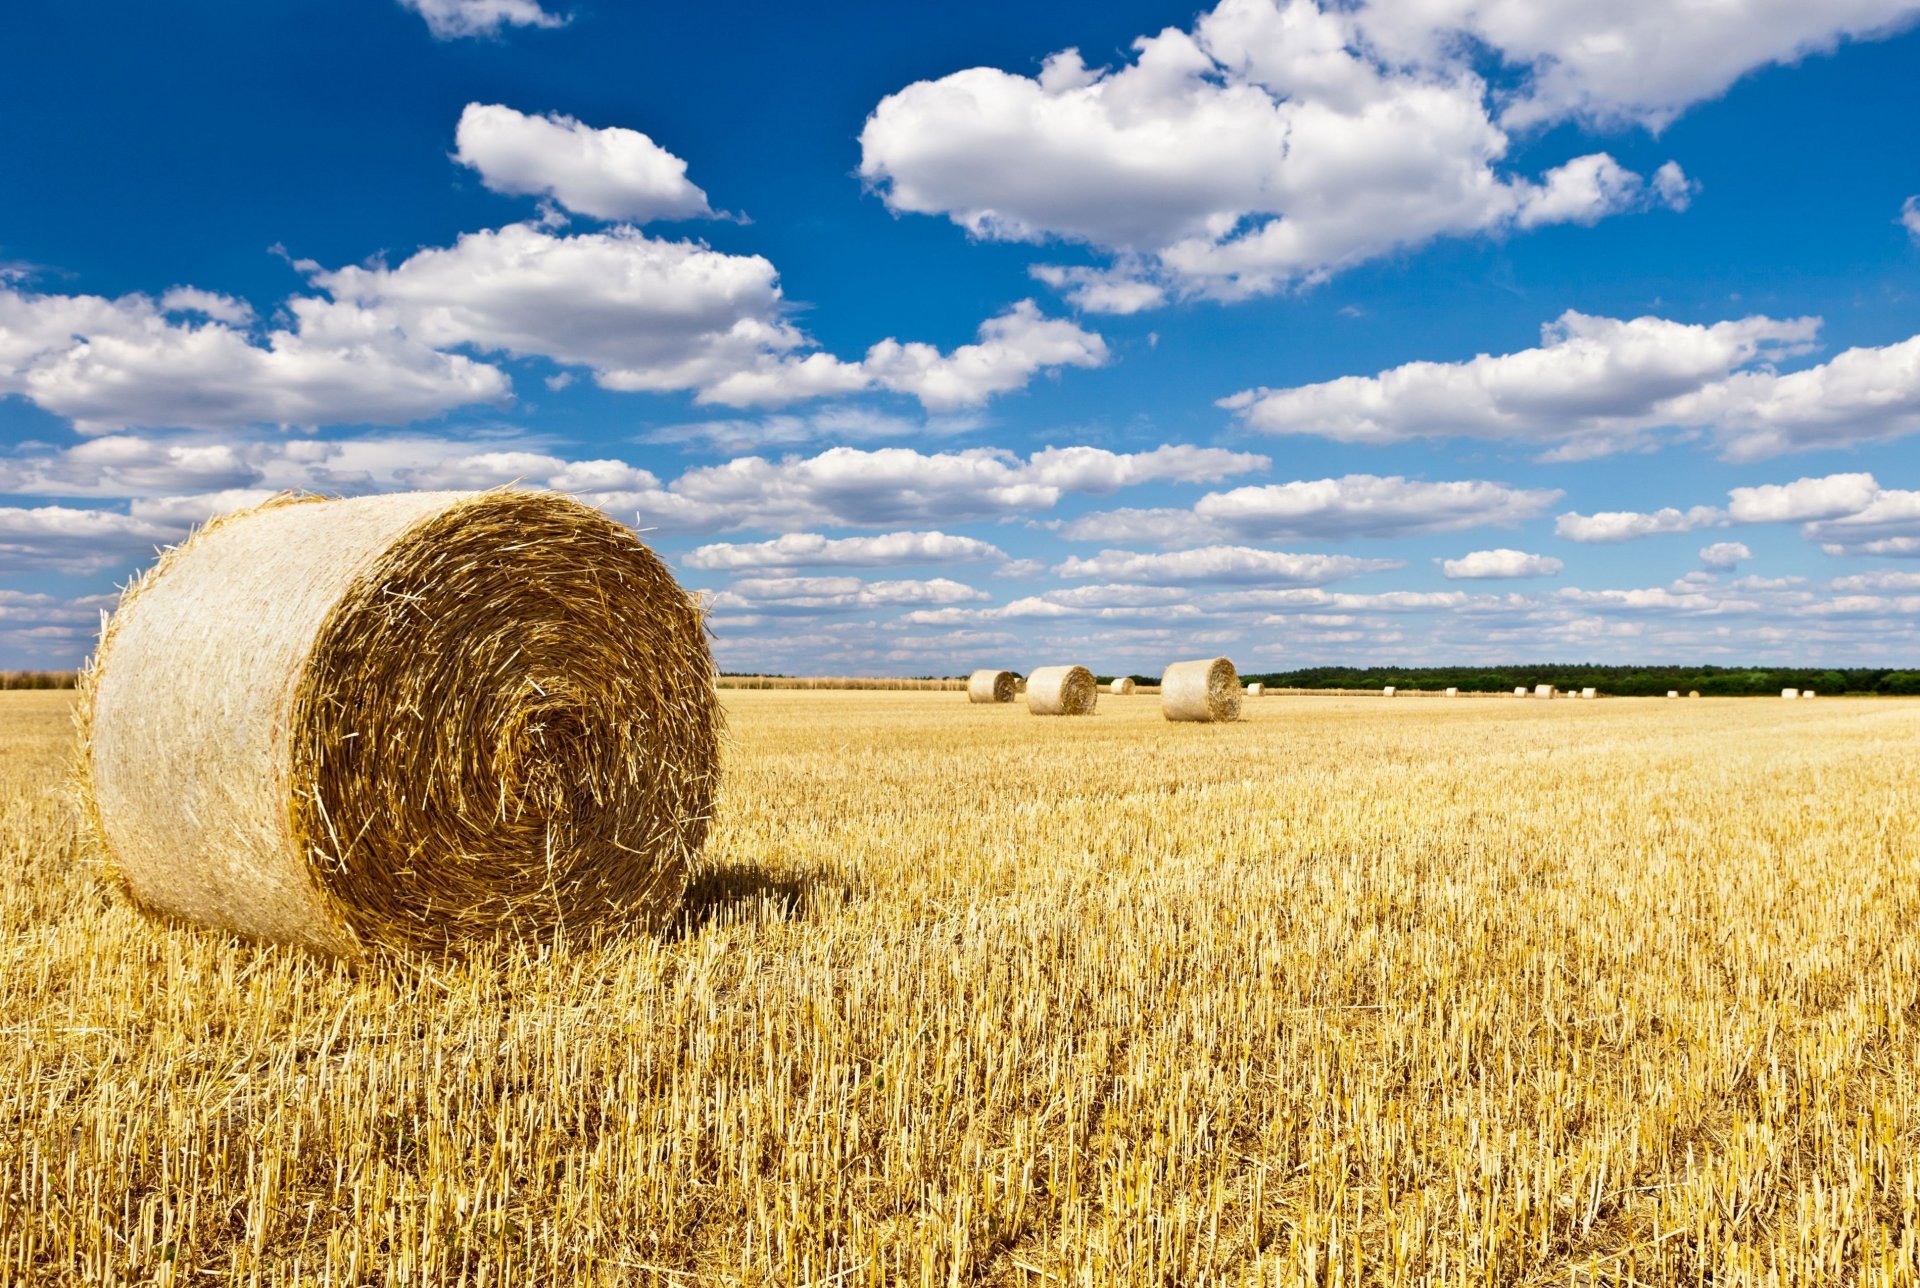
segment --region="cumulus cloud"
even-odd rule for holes
[[[1750,443],[1749,417],[1765,396],[1749,383],[1766,375],[1738,369],[1804,351],[1818,332],[1818,318],[1780,320],[1759,316],[1702,326],[1647,317],[1623,321],[1570,311],[1543,327],[1541,347],[1496,356],[1483,353],[1462,363],[1414,362],[1381,372],[1284,389],[1255,388],[1221,400],[1251,428],[1273,434],[1305,434],[1374,445],[1433,438],[1466,437],[1538,445],[1563,458],[1599,455],[1644,445],[1653,430],[1674,425],[1724,428],[1730,452]],[[1735,381],[1749,381],[1747,398],[1737,399],[1728,392]]]
[[[1683,511],[1671,506],[1651,512],[1613,511],[1586,515],[1575,512],[1559,515],[1556,521],[1556,534],[1568,540],[1583,543],[1615,543],[1655,535],[1690,532],[1705,527],[1724,526],[1727,520],[1726,512],[1711,506],[1695,506]]]
[[[1007,555],[997,546],[976,538],[926,531],[902,531],[871,536],[831,538],[815,533],[788,533],[772,540],[755,543],[720,543],[701,546],[679,560],[684,566],[701,570],[750,570],[838,566],[867,567],[909,564],[1004,561]]]
[[[990,598],[981,591],[946,578],[865,582],[853,577],[786,577],[782,578],[743,578],[715,597],[712,605],[719,610],[745,610],[762,614],[811,614],[896,606],[978,602]]]
[[[911,394],[932,412],[972,407],[1022,385],[1042,370],[1103,365],[1109,355],[1101,337],[1066,320],[1044,318],[1028,300],[981,324],[979,342],[943,354],[930,345],[881,340],[857,363],[812,350],[812,343],[786,316],[788,310],[773,265],[762,256],[725,254],[696,243],[652,238],[630,226],[564,236],[524,223],[463,235],[452,247],[423,249],[396,267],[369,265],[316,273],[314,281],[341,299],[391,319],[408,334],[439,348],[463,345],[588,367],[603,388],[631,392],[695,391],[697,402],[738,407],[770,406],[879,388]]]
[[[1899,218],[1899,222],[1916,242],[1920,244],[1920,195],[1908,197],[1902,205]]]
[[[566,18],[543,10],[538,0],[399,0],[403,6],[420,14],[435,37],[444,40],[497,35],[506,27],[523,26],[541,28],[552,28],[564,25]]]
[[[754,416],[731,416],[662,426],[639,435],[638,442],[659,445],[672,445],[721,453],[743,453],[773,447],[792,447],[824,441],[847,444],[889,439],[935,439],[968,433],[983,427],[986,422],[978,414],[964,413],[935,416],[907,416],[864,404],[840,403],[816,407],[802,413],[777,413]]]
[[[1092,557],[1073,557],[1055,566],[1053,571],[1064,578],[1103,578],[1154,585],[1201,583],[1240,583],[1285,586],[1316,586],[1369,572],[1404,566],[1398,561],[1335,555],[1286,553],[1246,547],[1217,545],[1166,553],[1142,553],[1107,549]]]
[[[1788,484],[1735,488],[1729,494],[1728,514],[1733,521],[1741,523],[1798,522],[1833,518],[1859,512],[1871,504],[1882,491],[1871,473],[1847,473],[1814,478],[1802,478]]]
[[[1700,559],[1707,567],[1722,570],[1731,569],[1753,557],[1749,546],[1739,542],[1717,542],[1702,548],[1699,553]]]
[[[224,296],[181,287],[156,302],[139,294],[114,298],[36,293],[0,283],[0,395],[17,394],[49,412],[69,418],[81,433],[98,433],[135,426],[222,429],[251,424],[400,423],[438,415],[462,405],[502,402],[510,389],[500,370],[462,355],[439,352],[381,316],[353,305],[316,297],[295,298],[285,305],[292,322],[257,337],[243,327],[250,310]],[[176,320],[179,313],[197,314],[206,320]]]
[[[1634,122],[1660,129],[1693,103],[1716,97],[1749,72],[1772,64],[1789,64],[1850,38],[1871,38],[1888,33],[1920,13],[1915,0],[1829,0],[1813,6],[1797,0],[1727,0],[1707,5],[1675,5],[1664,0],[1617,0],[1601,6],[1581,0],[1434,0],[1416,5],[1367,0],[1355,20],[1375,46],[1390,60],[1445,67],[1464,55],[1461,36],[1498,52],[1509,64],[1527,70],[1524,86],[1506,103],[1501,120],[1510,127],[1529,126],[1575,117],[1606,126]]]
[[[469,103],[457,125],[455,160],[477,171],[488,188],[504,194],[548,197],[571,212],[599,219],[642,223],[659,219],[687,219],[712,215],[705,192],[686,179],[687,163],[658,145],[647,134],[620,127],[594,128],[561,113],[531,116],[502,105]]]
[[[1506,548],[1470,552],[1461,558],[1440,560],[1444,576],[1450,579],[1498,579],[1552,576],[1561,572],[1565,566],[1560,559]]]
[[[1342,477],[1237,488],[1205,495],[1190,509],[1123,509],[1091,513],[1059,525],[1060,534],[1071,540],[1140,542],[1173,545],[1223,539],[1256,540],[1293,539],[1332,540],[1413,535],[1487,526],[1507,526],[1537,517],[1563,495],[1556,489],[1518,489],[1482,480],[1424,482],[1396,476],[1350,475]]]
[[[1044,266],[1040,274],[1088,311],[1133,312],[1178,296],[1231,300],[1316,280],[1356,263],[1440,237],[1597,219],[1650,204],[1683,205],[1688,185],[1672,162],[1651,185],[1603,153],[1577,157],[1535,179],[1507,170],[1508,134],[1491,116],[1491,92],[1459,47],[1434,43],[1413,60],[1379,58],[1363,11],[1306,0],[1226,0],[1187,30],[1171,28],[1135,41],[1133,60],[1115,69],[1089,68],[1076,49],[1057,52],[1031,77],[980,66],[907,86],[878,103],[863,130],[861,173],[893,210],[946,216],[980,239],[1081,242],[1112,253],[1112,263],[1097,269]]]

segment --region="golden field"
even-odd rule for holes
[[[1236,726],[1165,724],[1155,698],[1101,696],[1093,719],[1043,719],[943,692],[726,692],[731,732],[715,832],[680,926],[666,937],[571,945],[505,962],[359,970],[141,918],[79,845],[66,785],[68,693],[0,693],[0,1282],[11,1284],[1896,1284],[1920,1279],[1920,703],[1259,699]]]

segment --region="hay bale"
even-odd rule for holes
[[[1247,685],[1245,691],[1247,697],[1256,698],[1263,696],[1265,691],[1263,682],[1255,682]]]
[[[1242,691],[1235,668],[1229,659],[1222,657],[1178,662],[1170,665],[1164,672],[1161,687],[1163,715],[1167,720],[1187,722],[1220,722],[1237,720],[1240,716]]]
[[[1597,698],[1597,690],[1593,687],[1585,687],[1580,690],[1579,697],[1585,700],[1593,700]]]
[[[1667,694],[1667,699],[1676,699],[1680,696],[1677,690],[1670,690]]]
[[[1800,691],[1796,688],[1784,688],[1781,692],[1781,698],[1787,700],[1797,700],[1800,696]]]
[[[1525,698],[1528,692],[1524,686],[1516,686],[1513,692],[1513,696],[1517,698]]]
[[[1452,686],[1448,686],[1444,692],[1444,696],[1448,698],[1457,698],[1459,695],[1459,688]]]
[[[1382,696],[1386,698],[1391,698],[1395,696],[1396,692],[1396,686],[1385,686],[1382,691]]]
[[[977,704],[1012,703],[1017,695],[1017,677],[1013,672],[1001,670],[977,670],[971,674],[967,683],[968,702]]]
[[[1556,687],[1550,684],[1535,685],[1534,697],[1541,699],[1551,699],[1557,696]]]
[[[144,909],[254,937],[354,956],[378,949],[448,951],[507,936],[534,941],[599,923],[657,928],[676,911],[711,814],[721,717],[700,608],[632,532],[595,510],[555,494],[505,491],[416,493],[337,500],[284,497],[208,524],[130,586],[103,632],[79,707],[88,823],[132,898]]]
[[[1083,666],[1053,666],[1038,668],[1028,677],[1027,700],[1030,712],[1039,715],[1088,715],[1093,713],[1097,700],[1098,687],[1091,671]]]
[[[1135,681],[1130,677],[1119,677],[1110,682],[1108,688],[1109,692],[1116,695],[1130,695],[1134,693],[1136,686]]]
[[[1697,699],[1701,697],[1700,691],[1695,690],[1689,692],[1688,697],[1691,699]]]
[[[1810,689],[1801,691],[1801,700],[1810,700],[1817,697],[1817,692]]]

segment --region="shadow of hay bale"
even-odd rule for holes
[[[789,921],[812,915],[817,910],[839,906],[852,895],[852,888],[842,881],[811,872],[795,876],[776,876],[756,865],[744,863],[697,870],[687,888],[680,913],[666,933],[667,940],[683,940],[714,926],[749,920]]]

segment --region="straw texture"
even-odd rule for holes
[[[546,493],[408,493],[348,500],[284,499],[208,524],[128,589],[86,674],[79,715],[88,816],[129,894],[151,912],[354,957],[376,948],[445,952],[503,936],[534,939],[598,923],[657,927],[679,906],[689,862],[704,841],[716,779],[720,716],[700,611],[667,569],[628,529],[576,502]]]
[[[1027,681],[1027,701],[1030,712],[1039,715],[1088,715],[1093,713],[1097,700],[1098,686],[1091,671],[1083,666],[1054,666],[1039,668],[1032,672]]]
[[[967,687],[969,702],[977,704],[1012,703],[1017,695],[1017,678],[1013,672],[1001,670],[977,670],[968,678]]]
[[[1200,722],[1233,721],[1239,719],[1243,692],[1234,666],[1226,657],[1173,663],[1165,670],[1161,686],[1163,714],[1169,721],[1195,721]]]

